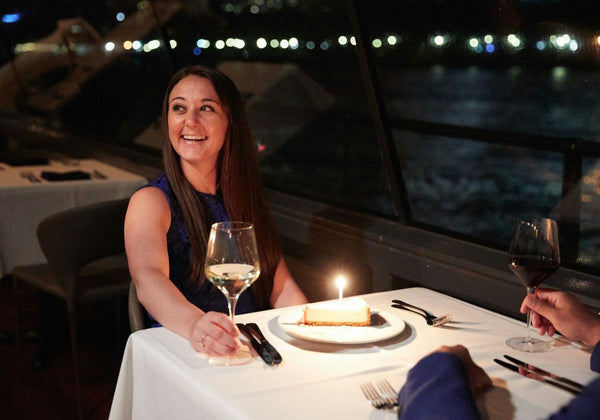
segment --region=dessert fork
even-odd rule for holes
[[[361,390],[366,399],[370,402],[373,407],[377,409],[397,407],[398,403],[396,393],[388,382],[385,380],[378,383],[379,392],[371,382],[367,382],[360,385]]]
[[[424,317],[427,324],[436,327],[444,325],[452,320],[452,315],[448,313],[441,316],[437,317],[431,314],[423,309],[407,303],[400,300],[391,300],[394,304],[390,306],[398,309],[402,309],[407,310],[420,315]]]

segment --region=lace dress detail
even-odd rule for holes
[[[161,190],[167,199],[171,210],[171,223],[167,235],[167,243],[170,269],[169,278],[189,301],[204,311],[215,311],[228,314],[228,308],[225,296],[205,278],[201,285],[196,282],[190,282],[188,276],[190,265],[191,249],[187,230],[181,209],[171,188],[166,174],[162,174],[144,187],[155,187]],[[230,220],[221,197],[218,195],[196,192],[205,206],[207,220],[204,222],[208,228],[214,223]],[[240,295],[236,308],[236,314],[248,313],[255,310],[251,289],[247,289]],[[161,325],[150,315],[153,327]]]

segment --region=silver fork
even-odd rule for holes
[[[408,310],[409,311],[420,315],[424,317],[427,324],[436,327],[444,325],[452,320],[452,314],[447,313],[441,316],[437,317],[431,314],[423,309],[407,303],[396,299],[391,301],[394,303],[391,306],[398,309]]]
[[[393,408],[397,406],[397,397],[393,393],[391,394],[387,390],[384,396],[379,392],[371,382],[367,382],[360,385],[361,390],[366,398],[371,404],[374,408],[378,409],[389,408]],[[382,391],[381,385],[381,381],[379,387]]]
[[[388,400],[392,405],[393,406],[398,406],[397,393],[391,385],[387,380],[383,380],[378,382],[378,386],[382,396]]]

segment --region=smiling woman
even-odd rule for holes
[[[169,97],[168,122],[168,133],[171,144],[175,151],[180,157],[181,166],[186,177],[196,190],[212,194],[216,194],[217,159],[220,151],[225,141],[228,125],[228,117],[211,82],[205,78],[192,75],[186,77],[174,86]]]
[[[215,69],[196,66],[180,70],[169,83],[163,104],[163,162],[166,172],[132,196],[126,219],[125,240],[131,275],[136,284],[139,300],[147,309],[155,326],[161,324],[188,339],[195,350],[214,356],[235,354],[240,344],[237,328],[227,316],[228,308],[224,296],[213,288],[203,275],[208,230],[213,223],[233,220],[254,223],[259,250],[261,275],[249,293],[241,294],[237,305],[238,313],[304,303],[306,298],[291,276],[282,257],[281,247],[261,184],[255,145],[250,131],[241,97],[233,82],[223,73]]]

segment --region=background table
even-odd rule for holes
[[[10,166],[0,162],[0,277],[11,272],[13,266],[35,264],[45,262],[45,258],[39,246],[36,234],[37,225],[45,217],[73,207],[128,197],[138,188],[147,182],[145,178],[96,160],[84,159],[85,160],[50,161],[48,165],[24,166]],[[92,179],[49,182],[39,177],[42,171],[66,172],[75,171],[84,171],[91,175]],[[30,172],[41,182],[32,182],[22,174]]]
[[[286,334],[278,325],[277,317],[289,308],[247,314],[236,317],[238,322],[256,322],[283,357],[283,363],[275,367],[267,367],[259,358],[249,365],[234,367],[218,367],[209,365],[207,359],[193,351],[187,341],[164,328],[143,330],[131,335],[127,343],[109,419],[221,419],[329,419],[333,418],[356,419],[396,418],[394,413],[374,410],[361,393],[359,386],[362,382],[387,379],[398,390],[405,381],[407,372],[420,358],[444,344],[463,344],[468,347],[474,359],[493,379],[495,387],[477,402],[481,411],[490,418],[509,419],[543,418],[568,402],[573,395],[561,390],[521,376],[496,365],[492,360],[508,354],[585,384],[598,375],[589,370],[589,353],[569,345],[556,346],[551,352],[540,354],[519,353],[504,345],[505,338],[525,333],[524,324],[422,287],[363,295],[373,310],[391,311],[406,321],[406,329],[396,337],[382,342],[359,345],[343,345],[319,343],[294,338]],[[437,314],[452,312],[456,322],[443,328],[429,327],[419,315],[390,308],[390,302],[394,297],[428,309]]]

